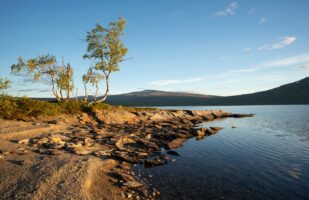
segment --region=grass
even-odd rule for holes
[[[145,108],[140,108],[117,106],[112,106],[108,104],[104,103],[97,104],[93,104],[89,106],[85,103],[81,101],[77,101],[73,100],[64,102],[51,102],[32,99],[25,97],[14,97],[3,95],[0,98],[0,118],[5,119],[16,119],[18,120],[23,119],[43,117],[50,116],[54,116],[62,114],[72,114],[72,115],[84,112],[93,112],[97,110],[125,110],[129,112],[135,112],[143,110],[150,110]]]

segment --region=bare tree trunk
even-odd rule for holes
[[[63,98],[62,89],[60,87],[60,96],[61,100],[65,99]]]
[[[71,78],[70,73],[71,68],[69,64],[67,66],[67,70],[66,68],[67,72],[67,100],[71,99],[70,98],[70,93],[71,87],[70,82]]]
[[[105,101],[109,92],[109,74],[108,74],[105,79],[106,85],[106,89],[104,94],[102,98],[95,102],[96,103],[100,103]]]
[[[98,83],[95,84],[96,88],[96,89],[94,101],[96,102],[96,101],[98,94]]]
[[[84,83],[85,94],[84,101],[85,102],[89,101],[88,100],[88,93],[86,85],[86,83]]]
[[[76,103],[78,100],[78,88],[76,88],[76,97],[75,95],[76,99]]]
[[[56,97],[57,101],[60,101],[60,99],[57,93],[57,91],[55,91],[55,85],[54,87],[55,83],[54,80],[54,76],[51,76],[52,84],[52,92],[55,97]]]

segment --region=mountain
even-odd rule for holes
[[[206,99],[217,98],[220,96],[208,95],[198,94],[183,92],[170,92],[154,90],[143,90],[145,91],[133,92],[124,94],[116,95],[110,95],[107,100],[108,103],[116,105],[120,105],[143,106],[166,105],[187,105],[188,103],[195,104],[196,104]]]
[[[218,105],[264,105],[297,104],[309,104],[309,76],[307,78],[272,89],[265,91],[248,94],[224,97],[208,95],[197,94],[177,92],[169,92],[153,90],[146,90],[139,92],[134,92],[125,94],[115,95],[110,95],[107,100],[108,103],[116,105],[144,106],[175,106]]]

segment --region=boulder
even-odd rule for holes
[[[178,138],[168,143],[167,146],[169,149],[174,149],[179,147],[183,145],[182,144],[187,140],[184,138]]]

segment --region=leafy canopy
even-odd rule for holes
[[[86,40],[88,44],[87,48],[87,52],[84,56],[85,59],[91,59],[95,60],[95,70],[102,70],[106,77],[112,72],[119,71],[119,63],[121,63],[128,50],[123,44],[120,37],[124,34],[124,30],[126,22],[121,16],[115,22],[111,22],[107,27],[104,27],[99,24],[96,24],[96,27],[87,33],[87,37]]]
[[[10,86],[10,81],[9,80],[4,78],[0,78],[0,90],[4,90],[9,88]]]

